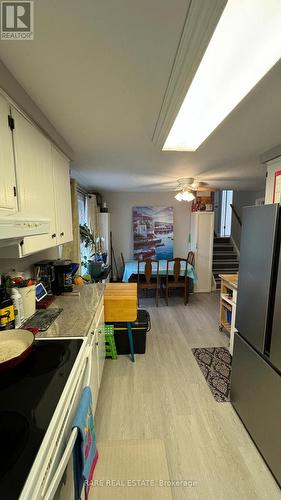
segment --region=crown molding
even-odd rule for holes
[[[226,4],[228,0],[189,0],[188,4],[186,17],[167,86],[157,120],[152,139],[153,143],[162,148],[187,92],[199,65]]]

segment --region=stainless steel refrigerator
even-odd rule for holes
[[[236,326],[238,331],[235,335],[232,370],[231,402],[279,484],[281,484],[281,254],[280,250],[281,238],[281,216],[279,204],[249,207],[244,208],[240,253]]]

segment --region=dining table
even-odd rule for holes
[[[125,262],[124,271],[122,281],[127,283],[132,275],[138,274],[138,260],[129,260]],[[167,271],[167,259],[160,259],[159,262],[159,276],[165,276]],[[194,268],[191,264],[187,264],[187,276],[196,283],[197,277],[196,272]],[[145,262],[143,261],[139,263],[139,269],[140,273],[144,274],[145,266]],[[184,276],[186,263],[183,260],[181,263],[181,268],[180,275]],[[173,261],[169,265],[168,275],[173,275]],[[156,273],[156,264],[152,262],[152,274]]]

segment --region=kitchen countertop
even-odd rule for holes
[[[220,274],[219,277],[223,280],[229,283],[233,288],[237,289],[238,283],[238,273],[234,274]]]
[[[79,296],[70,294],[57,296],[50,308],[63,308],[63,310],[47,331],[36,334],[36,338],[63,337],[78,337],[87,336],[91,324],[101,299],[103,297],[105,285],[100,283],[81,286],[73,286],[73,292],[80,292]]]

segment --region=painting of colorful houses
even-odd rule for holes
[[[165,259],[173,258],[173,207],[133,207],[133,233],[134,255],[134,259],[138,260],[142,260],[146,258]]]

